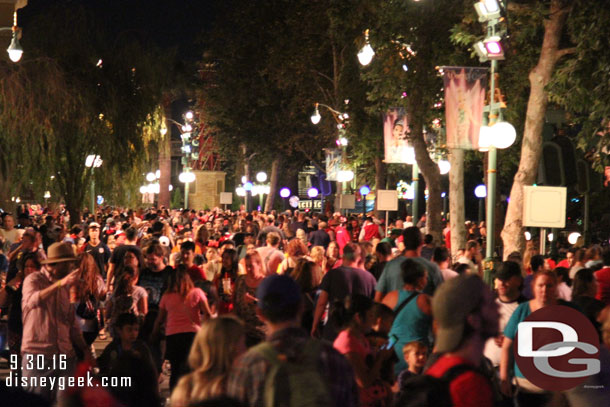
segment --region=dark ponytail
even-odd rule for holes
[[[348,296],[342,301],[335,301],[332,307],[333,311],[330,317],[331,321],[334,325],[342,328],[343,329],[348,327],[352,322],[356,315],[360,316],[362,322],[366,316],[366,313],[373,307],[374,303],[372,299],[366,296],[357,294],[352,296]]]

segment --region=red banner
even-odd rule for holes
[[[470,149],[478,149],[478,142],[485,100],[487,81],[487,68],[460,67],[444,67],[445,104],[447,145],[448,148]]]

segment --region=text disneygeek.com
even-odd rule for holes
[[[102,377],[96,378],[88,371],[86,376],[75,377],[71,376],[66,377],[62,376],[56,377],[52,376],[26,377],[11,373],[5,380],[6,387],[18,387],[35,388],[37,387],[48,388],[52,391],[56,389],[62,391],[67,388],[76,387],[131,387],[131,377]]]

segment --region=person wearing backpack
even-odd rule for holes
[[[229,375],[227,395],[241,401],[251,407],[271,407],[276,406],[299,407],[354,407],[359,405],[358,392],[352,368],[344,357],[334,349],[331,344],[310,337],[307,332],[300,327],[300,319],[303,307],[300,288],[293,279],[285,275],[272,275],[265,278],[257,288],[257,314],[267,327],[267,340],[252,348],[237,361]]]
[[[490,380],[477,368],[483,364],[483,350],[487,339],[494,337],[498,334],[498,310],[491,291],[478,275],[461,275],[440,285],[432,300],[432,312],[437,325],[436,340],[434,352],[441,355],[422,375],[409,378],[401,387],[402,392],[396,404],[403,407],[416,406],[433,406],[440,407],[447,406],[464,407],[468,406],[487,407],[493,406],[493,390]]]

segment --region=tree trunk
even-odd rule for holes
[[[427,232],[433,236],[435,242],[439,245],[442,240],[442,228],[441,223],[442,201],[441,195],[442,191],[442,182],[439,167],[430,157],[427,148],[423,135],[423,124],[420,118],[414,114],[413,119],[412,136],[411,141],[413,145],[418,166],[421,173],[424,177],[428,191],[428,198],[426,208],[426,226]]]
[[[565,6],[566,2],[558,0],[552,0],[550,8],[549,19],[545,21],[545,32],[538,64],[530,71],[529,78],[531,88],[527,108],[525,125],[521,150],[521,156],[518,170],[515,176],[510,195],[504,227],[501,234],[504,246],[503,257],[506,258],[511,252],[516,251],[522,252],[524,247],[523,220],[523,210],[524,198],[523,187],[535,183],[542,147],[542,131],[548,99],[545,89],[551,78],[556,63],[562,53],[558,52],[560,38],[567,14],[570,10],[570,6]]]
[[[272,161],[271,173],[270,178],[270,188],[265,205],[264,211],[269,212],[273,209],[274,201],[277,194],[277,187],[279,175],[279,169],[281,161],[281,158],[277,157]]]
[[[456,254],[460,248],[465,248],[466,244],[465,215],[464,178],[464,150],[460,149],[451,149],[449,157],[451,168],[449,175],[449,194],[450,216],[450,242],[452,259]]]
[[[171,128],[166,118],[171,117],[171,101],[169,98],[165,98],[163,102],[164,118],[164,125],[167,130],[167,132],[160,143],[159,150],[159,163],[160,175],[159,184],[160,192],[158,196],[158,203],[159,207],[164,206],[170,208],[171,197],[170,196],[169,187],[171,179]]]
[[[386,165],[383,161],[383,157],[379,154],[374,158],[375,172],[375,186],[376,190],[375,194],[376,198],[375,215],[378,219],[382,216],[380,211],[376,208],[379,201],[378,191],[385,189],[386,181]]]

